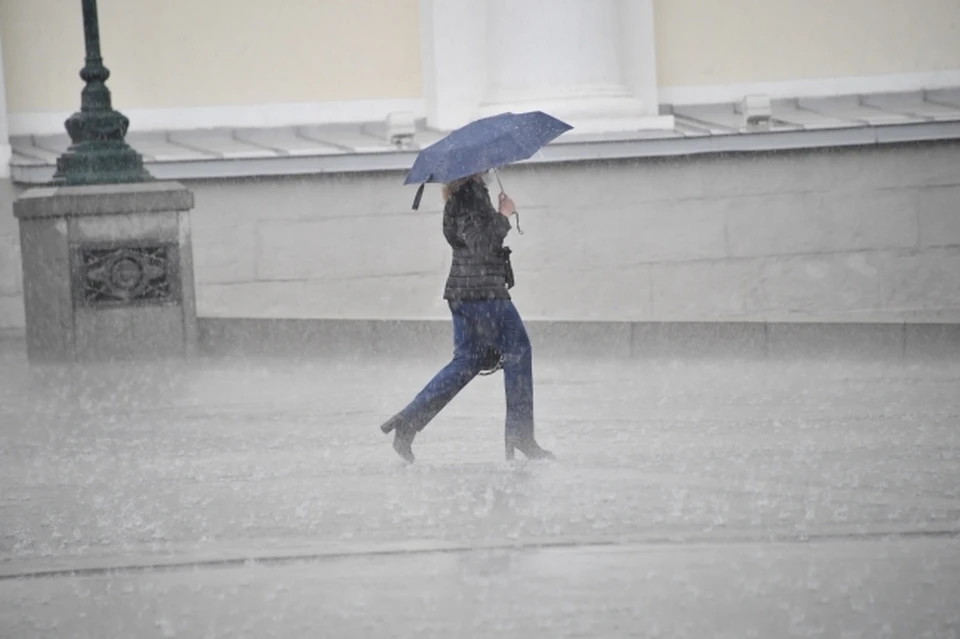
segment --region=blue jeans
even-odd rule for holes
[[[529,441],[534,439],[532,357],[531,345],[520,315],[511,300],[491,300],[487,301],[454,301],[449,304],[453,319],[454,357],[397,416],[406,424],[420,432],[482,369],[482,360],[487,347],[493,346],[502,353],[506,403],[505,437],[509,440]]]

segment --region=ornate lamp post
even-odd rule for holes
[[[90,359],[120,359],[194,354],[198,340],[189,213],[194,203],[193,194],[179,182],[154,180],[144,168],[141,156],[123,141],[130,121],[112,108],[105,82],[110,76],[101,59],[96,0],[82,0],[87,63],[79,74],[85,83],[80,110],[64,123],[73,143],[59,159],[51,185],[26,191],[12,205],[20,230],[28,359],[32,361],[86,361]]]
[[[112,108],[110,90],[104,85],[110,74],[101,57],[98,17],[96,0],[82,0],[86,58],[86,64],[79,74],[86,84],[82,91],[81,110],[66,120],[65,126],[73,144],[58,160],[53,182],[59,185],[81,185],[142,182],[154,180],[143,166],[142,157],[124,141],[129,124],[129,119]]]

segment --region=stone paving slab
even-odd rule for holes
[[[956,597],[960,589],[960,540],[920,540],[899,542],[743,545],[584,547],[521,551],[487,551],[354,557],[281,566],[255,566],[9,582],[0,580],[0,625],[6,637],[174,637],[211,639],[221,637],[507,637],[730,637],[842,637],[847,639],[886,637],[956,637],[960,631]]]
[[[503,396],[500,376],[476,380],[417,440],[418,463],[407,468],[375,426],[410,399],[444,358],[209,358],[177,362],[28,367],[21,349],[6,346],[0,356],[0,636],[763,636],[955,636],[960,492],[960,369],[949,361],[918,363],[831,360],[536,360],[538,439],[560,457],[556,463],[503,462]]]

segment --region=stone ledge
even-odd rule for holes
[[[960,362],[960,324],[830,324],[742,322],[718,323],[526,322],[537,355],[551,358],[646,359],[795,359],[834,361],[841,359],[917,362]],[[426,357],[446,359],[452,352],[452,334],[447,320],[402,321],[384,320],[295,320],[200,318],[200,352],[205,356],[316,357]],[[26,331],[21,327],[0,328],[0,342],[23,345]]]
[[[572,322],[526,321],[536,354],[551,357],[619,359],[772,359],[791,358],[825,360],[960,361],[960,324],[867,323],[675,322]],[[316,320],[200,318],[200,351],[208,355],[268,356],[395,357],[424,356],[446,358],[452,353],[452,332],[447,320]]]
[[[146,213],[191,210],[194,205],[194,194],[179,182],[144,182],[146,183],[48,187],[38,188],[27,191],[13,204],[14,215],[21,219],[52,217],[109,215],[131,213]]]
[[[960,138],[960,119],[951,121],[924,121],[876,126],[851,121],[848,127],[837,129],[808,129],[712,133],[701,131],[676,131],[670,136],[652,135],[650,131],[614,136],[570,136],[549,144],[533,157],[517,164],[537,166],[557,163],[742,153],[776,152],[849,147],[876,147],[885,145],[954,142]],[[187,154],[178,159],[146,160],[145,165],[151,174],[161,180],[231,179],[249,177],[310,175],[324,173],[358,173],[407,172],[417,156],[418,149],[398,149],[385,143],[372,150],[366,147],[351,148],[335,153],[320,152],[307,154],[280,151],[268,156],[224,158],[211,153],[196,158],[195,142]],[[11,170],[14,182],[25,184],[48,184],[55,171],[55,162],[28,158],[32,147],[26,145],[15,149]],[[203,130],[192,134],[203,137]]]

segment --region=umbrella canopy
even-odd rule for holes
[[[420,152],[406,179],[404,184],[420,183],[413,209],[418,208],[424,184],[430,182],[446,183],[531,157],[545,145],[574,127],[540,111],[515,114],[509,112],[477,120],[453,132]]]

